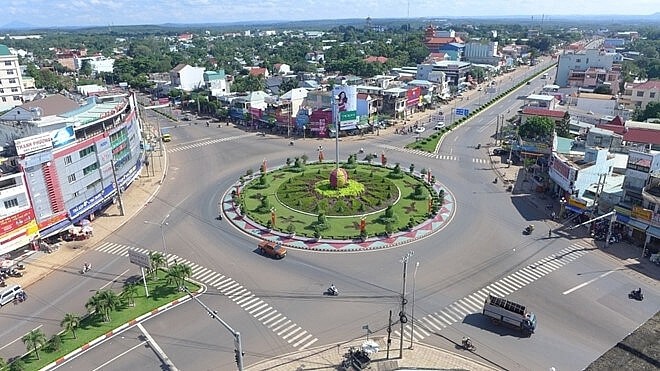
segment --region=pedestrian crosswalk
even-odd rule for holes
[[[449,155],[438,155],[438,157],[437,158],[441,160],[456,161],[460,160],[459,159],[457,156]]]
[[[283,315],[279,311],[234,280],[219,273],[190,261],[172,254],[164,254],[168,264],[175,263],[188,265],[191,269],[193,279],[217,290],[235,303],[263,325],[296,349],[304,350],[319,340],[298,325],[292,320]],[[149,250],[116,243],[106,242],[96,247],[95,251],[122,256],[128,256],[128,249],[148,254]]]
[[[593,246],[584,241],[579,241],[555,253],[519,270],[463,298],[456,301],[442,309],[421,318],[414,319],[414,332],[409,321],[404,327],[404,341],[410,341],[411,333],[414,341],[422,340],[432,334],[463,320],[467,315],[482,312],[484,302],[489,294],[500,297],[505,297],[518,290],[557,270],[593,250]],[[401,332],[395,331],[396,336],[401,336]]]
[[[473,158],[472,161],[473,163],[482,164],[487,164],[489,161],[487,159],[479,158]]]
[[[420,150],[394,146],[386,144],[380,143],[382,144],[377,144],[378,147],[388,150],[398,151],[399,152],[403,152],[425,157],[434,158],[438,158],[437,154],[424,151]]]
[[[256,135],[256,133],[247,133],[245,134],[228,137],[211,139],[199,141],[192,143],[173,146],[167,149],[167,153],[173,153],[191,149],[198,148],[218,143],[232,141],[237,140],[248,137],[252,137]]]

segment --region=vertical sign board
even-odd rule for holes
[[[141,271],[144,286],[145,290],[145,296],[147,297],[149,296],[148,289],[146,282],[146,276],[145,278],[144,268],[151,269],[151,263],[149,255],[144,253],[128,249],[129,259],[130,262],[139,266]]]

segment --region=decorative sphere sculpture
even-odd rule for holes
[[[330,173],[330,179],[329,177],[330,184],[332,189],[338,189],[343,187],[347,184],[348,180],[348,174],[345,169],[341,168],[337,168]]]

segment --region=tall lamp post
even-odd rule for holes
[[[157,223],[145,220],[144,223],[147,224],[158,226],[160,229],[162,241],[163,255],[165,259],[165,265],[168,266],[166,254],[167,253],[166,248],[166,242],[164,234],[164,226],[168,226],[167,219],[169,218],[170,214],[168,214],[162,219],[161,223]]]
[[[401,305],[401,309],[399,313],[400,331],[400,349],[399,358],[403,359],[404,328],[404,324],[408,321],[407,317],[405,313],[405,307],[407,303],[406,294],[406,280],[407,264],[409,259],[414,255],[414,251],[410,251],[400,260],[403,264],[403,277],[402,282]]]
[[[335,139],[336,161],[336,169],[340,168],[339,167],[339,148],[338,144],[339,140],[340,120],[339,106],[337,101],[338,97],[335,97],[334,92],[331,92],[331,103],[333,107],[333,115],[336,114],[333,118],[335,126]]]
[[[416,262],[415,269],[413,275],[412,299],[411,310],[411,328],[410,345],[409,349],[411,350],[413,349],[414,335],[414,331],[415,319],[414,315],[415,303],[415,295],[416,277],[417,271],[420,264],[419,262],[420,261]]]

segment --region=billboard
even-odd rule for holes
[[[358,121],[357,116],[357,89],[353,86],[334,86],[332,93],[334,98],[333,117],[335,120],[340,122],[340,130],[349,130],[356,129]]]
[[[408,89],[406,93],[406,107],[414,107],[418,105],[420,101],[421,93],[421,88],[419,87],[415,87]]]
[[[16,149],[18,155],[22,155],[26,154],[40,151],[53,148],[53,141],[49,132],[36,135],[25,138],[17,139],[14,141]]]
[[[75,134],[73,126],[68,126],[51,132],[52,142],[53,148],[56,148],[64,146],[75,141]]]

